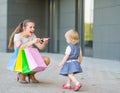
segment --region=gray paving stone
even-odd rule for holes
[[[10,57],[13,54],[9,53],[0,53],[0,87],[1,93],[74,93],[74,91],[72,90],[66,90],[61,88],[61,85],[66,82],[66,77],[59,75],[59,70],[61,69],[57,67],[57,65],[61,60],[64,55],[60,54],[45,53],[41,53],[42,55],[46,55],[50,57],[51,59],[51,63],[45,71],[37,73],[36,76],[40,83],[36,84],[31,83],[29,84],[20,84],[20,83],[16,81],[16,73],[10,71],[6,69],[6,66]],[[83,57],[82,67],[84,72],[80,74],[77,74],[76,77],[80,80],[83,85],[83,87],[76,93],[120,93],[120,63],[119,61],[111,60],[96,59],[96,58]],[[74,86],[73,84],[72,86]]]

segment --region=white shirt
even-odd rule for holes
[[[14,49],[17,48],[16,41],[20,40],[22,44],[24,44],[36,38],[35,34],[34,34],[31,36],[27,38],[26,38],[20,35],[22,34],[19,33],[17,34],[15,34],[14,39]]]
[[[71,50],[70,46],[67,46],[66,49],[65,54],[68,54],[69,55],[71,51]]]

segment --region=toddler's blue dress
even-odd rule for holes
[[[74,73],[72,74],[81,73],[83,72],[80,64],[78,61],[78,57],[80,53],[80,48],[79,44],[73,45],[74,44],[69,44],[70,48],[71,48],[71,52],[68,60],[67,59],[67,63],[66,61],[65,63],[61,69],[60,71],[60,75],[68,76],[68,74]]]

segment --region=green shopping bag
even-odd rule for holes
[[[30,70],[26,56],[25,52],[22,48],[22,73],[29,73],[30,71]]]
[[[20,72],[24,74],[26,73],[30,73],[30,71],[27,59],[26,60],[26,55],[23,48],[20,48],[19,52],[18,53],[18,58],[17,56],[16,64],[14,70],[16,72]]]

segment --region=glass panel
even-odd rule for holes
[[[59,5],[58,4],[58,0],[50,0],[50,31],[51,29],[50,36],[51,40],[50,41],[52,42],[48,43],[52,45],[49,47],[49,52],[56,53],[58,52],[58,11],[59,13],[58,9]]]
[[[84,52],[84,56],[86,56],[90,57],[94,54],[92,53],[93,41],[93,6],[94,0],[85,0],[85,1],[84,5],[85,3],[84,8],[85,9],[84,12],[85,10],[84,15],[85,15],[84,18],[84,31],[85,29],[84,33],[85,31],[84,36],[84,45],[85,43],[84,47],[85,46],[84,50],[85,48]]]

